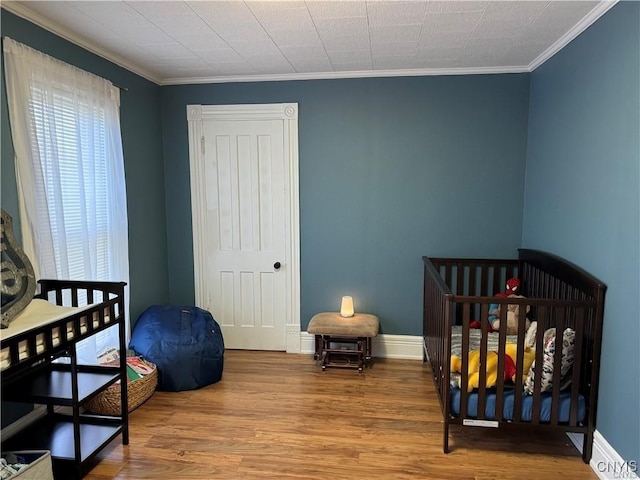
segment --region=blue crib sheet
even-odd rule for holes
[[[570,391],[565,391],[560,393],[559,400],[559,409],[558,422],[564,423],[569,421],[570,411]],[[549,422],[551,417],[552,394],[549,392],[540,394],[541,403],[540,418],[540,422]],[[513,420],[514,396],[514,389],[504,389],[503,416],[504,420]],[[496,394],[493,390],[486,391],[485,414],[485,419],[490,420],[495,420]],[[526,422],[531,421],[532,416],[533,396],[522,394],[521,421]],[[473,392],[468,395],[468,399],[467,418],[476,418],[478,406],[478,392]],[[460,413],[460,388],[451,388],[451,410],[454,415],[458,416]],[[577,421],[584,420],[586,410],[584,397],[579,394],[578,399]]]

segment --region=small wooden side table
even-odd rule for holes
[[[321,359],[322,370],[328,367],[357,368],[361,374],[365,365],[370,367],[372,363],[372,338],[378,335],[379,329],[379,319],[375,315],[363,313],[357,313],[350,317],[343,317],[337,312],[323,312],[315,315],[311,320],[307,329],[308,333],[315,335],[315,360]],[[347,355],[356,355],[357,363],[345,363],[333,362],[331,358],[334,354]],[[331,348],[331,343],[346,343],[352,346],[348,349],[339,349]]]

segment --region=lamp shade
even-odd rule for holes
[[[342,317],[352,317],[354,314],[354,309],[353,300],[351,296],[344,296],[342,297],[341,308],[340,313]]]

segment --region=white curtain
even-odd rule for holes
[[[129,281],[128,238],[124,166],[119,117],[119,89],[105,79],[79,69],[5,37],[3,43],[7,92],[11,130],[15,154],[23,248],[33,264],[37,278],[82,280]],[[110,346],[118,347],[117,328],[110,328],[103,335],[93,336],[97,341],[84,344],[79,355],[90,359]],[[125,314],[128,320],[128,304]]]

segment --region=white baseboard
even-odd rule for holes
[[[422,361],[423,357],[423,349],[422,351],[423,340],[422,336],[398,335],[382,334],[373,338],[372,348],[374,357],[383,358],[403,359],[418,360]],[[310,354],[314,354],[315,348],[314,335],[306,332],[301,332],[300,342],[301,346],[301,353]]]
[[[46,415],[46,406],[42,405],[35,405],[33,410],[7,426],[1,430],[0,434],[3,441],[9,438],[28,426]]]
[[[625,461],[597,430],[594,433],[594,438],[592,456],[590,463],[591,468],[595,471],[599,478],[603,480],[634,479],[638,479],[638,463],[640,459],[632,459]]]

